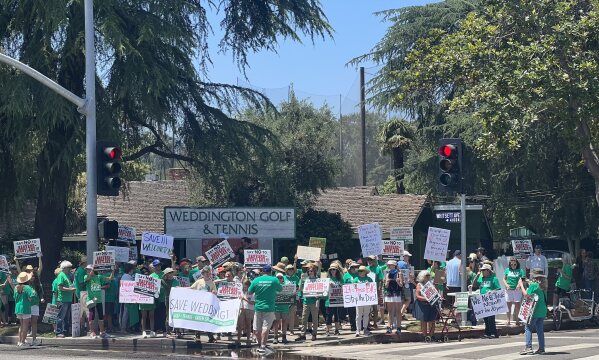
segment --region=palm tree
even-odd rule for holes
[[[405,150],[410,147],[414,138],[416,130],[414,126],[404,119],[395,118],[384,124],[381,128],[378,136],[378,140],[381,145],[381,153],[386,154],[391,153],[393,160],[394,175],[396,183],[396,192],[399,194],[405,194],[405,188],[403,184],[403,175],[402,171],[404,164]]]

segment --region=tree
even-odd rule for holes
[[[392,153],[394,174],[396,185],[396,193],[401,194],[405,194],[405,188],[403,183],[404,153],[410,147],[415,136],[415,129],[412,124],[403,119],[393,119],[382,126],[380,130],[378,140],[381,145],[381,151],[384,153]]]
[[[97,81],[98,127],[99,133],[121,141],[125,148],[140,150],[124,156],[125,161],[135,160],[149,153],[182,161],[196,169],[206,183],[211,184],[221,174],[241,164],[253,164],[248,154],[268,157],[268,150],[263,145],[272,134],[256,125],[227,116],[240,99],[257,107],[264,107],[265,98],[253,91],[231,85],[212,83],[207,80],[210,61],[207,39],[211,28],[203,2],[196,0],[178,0],[158,2],[107,0],[95,3],[96,50],[98,62]],[[2,148],[8,163],[6,178],[14,178],[18,168],[15,146],[19,149],[26,147],[27,159],[36,158],[36,166],[26,172],[37,188],[35,197],[37,202],[35,235],[40,237],[49,263],[57,262],[64,231],[68,189],[73,185],[75,160],[83,152],[84,130],[81,115],[67,102],[32,80],[11,69],[0,67],[0,82],[5,85],[0,90],[0,121]],[[43,1],[0,1],[0,45],[7,54],[28,64],[79,96],[83,96],[84,72],[83,34],[84,30],[83,2]],[[330,36],[331,29],[317,1],[220,0],[206,3],[215,11],[222,11],[224,17],[219,25],[225,30],[219,50],[230,51],[242,70],[247,64],[247,53],[261,50],[275,50],[278,38],[298,39],[302,33],[312,38]],[[166,129],[184,143],[184,151],[176,154],[161,136]],[[144,134],[151,134],[153,139],[149,144],[144,141]]]

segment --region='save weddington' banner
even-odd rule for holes
[[[172,327],[215,333],[236,332],[237,321],[240,305],[240,299],[236,299],[221,301],[213,294],[209,292],[174,287],[171,290],[169,301],[169,325]]]

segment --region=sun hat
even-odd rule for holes
[[[207,265],[205,266],[201,269],[202,274],[203,273],[206,273],[204,272],[210,273],[212,269],[211,268],[211,267]]]
[[[375,260],[378,258],[374,255],[369,255],[367,258],[371,260]]]
[[[21,284],[28,282],[31,278],[32,276],[32,274],[25,272],[21,272],[17,277],[17,281],[20,285]]]
[[[282,257],[280,261],[280,262],[287,263],[285,264],[289,263],[289,261],[288,257]]]
[[[350,268],[353,267],[360,267],[360,264],[356,263],[358,262],[353,262],[350,264]]]
[[[386,264],[388,265],[392,265],[397,266],[397,261],[393,260],[388,260]]]
[[[470,253],[468,256],[468,258],[472,261],[478,260],[477,259],[477,255],[474,253]]]
[[[33,270],[34,269],[32,265],[27,265],[24,270],[27,270],[25,271],[29,270]]]
[[[543,269],[539,268],[534,268],[530,270],[530,277],[532,278],[543,277],[547,277],[546,273],[545,275]]]
[[[72,268],[72,263],[68,261],[62,261],[60,264],[60,268],[63,269],[68,268]]]
[[[166,275],[175,271],[175,270],[169,267],[165,268],[163,271],[163,275]]]
[[[485,264],[482,265],[480,269],[481,271],[484,270],[490,270],[488,271],[494,272],[491,265],[485,263]]]
[[[196,258],[196,262],[200,262],[198,261],[204,262],[208,260],[203,256],[199,256],[197,257]]]
[[[281,273],[278,273],[274,276],[283,278],[285,276]]]
[[[93,270],[93,266],[92,264],[88,264],[85,268],[87,270]]]
[[[285,272],[285,264],[281,262],[280,262],[271,268],[274,270],[280,272]]]
[[[362,265],[361,265],[358,270],[358,272],[363,271],[367,272],[366,273],[367,275],[370,271],[366,266]]]
[[[287,270],[293,270],[294,268],[294,266],[290,264],[291,265],[288,265],[284,268]]]

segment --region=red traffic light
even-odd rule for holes
[[[121,158],[121,150],[117,147],[108,147],[104,149],[104,153],[108,156],[109,159],[113,160],[117,160]]]
[[[439,148],[439,152],[441,156],[449,157],[453,157],[457,156],[457,149],[455,145],[449,144],[445,144],[447,145],[443,145]]]

